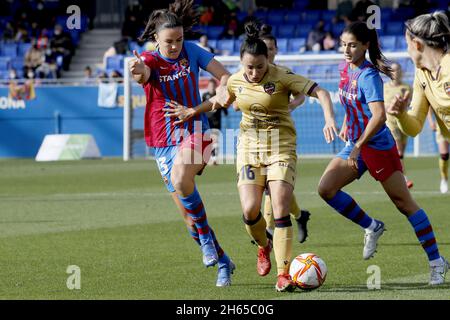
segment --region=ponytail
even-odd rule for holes
[[[406,21],[405,23],[407,31],[411,38],[417,37],[424,41],[426,45],[443,50],[444,52],[448,52],[450,45],[450,28],[448,19],[445,13],[441,11],[437,11],[429,14],[424,14]]]
[[[391,62],[385,57],[381,51],[379,44],[378,36],[376,30],[368,28],[366,22],[356,21],[347,26],[342,33],[349,33],[355,36],[356,39],[364,44],[369,43],[369,57],[371,61],[379,72],[383,73],[390,78],[393,79],[393,71],[391,67]]]
[[[169,5],[169,9],[162,9],[153,11],[150,16],[146,26],[142,34],[138,39],[140,41],[153,41],[156,33],[163,29],[170,28],[183,27],[183,32],[186,33],[190,32],[194,25],[197,23],[199,16],[198,12],[193,4],[193,0],[175,0],[175,2]]]
[[[260,30],[259,25],[254,21],[246,23],[244,27],[246,36],[243,42],[240,49],[240,57],[243,57],[244,53],[248,53],[255,56],[259,55],[263,55],[268,58],[268,50],[266,45],[260,37]]]

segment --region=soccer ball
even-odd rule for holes
[[[321,286],[325,280],[327,273],[327,268],[325,263],[320,257],[313,253],[304,253],[297,256],[292,262],[290,266],[289,273],[293,281],[298,287],[302,289],[309,290],[315,289]]]

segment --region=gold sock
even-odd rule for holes
[[[268,241],[266,234],[266,223],[264,219],[262,217],[261,213],[259,213],[257,218],[253,221],[249,221],[244,218],[245,227],[247,231],[247,232],[255,241],[260,247],[266,247],[268,243],[267,241]]]
[[[444,160],[440,158],[439,161],[439,165],[441,178],[448,180],[448,160]]]
[[[284,274],[288,273],[290,265],[292,253],[293,231],[292,225],[285,227],[276,227],[274,233],[274,251],[276,259],[277,267],[277,275]]]
[[[264,218],[266,222],[266,228],[273,230],[274,230],[275,226],[274,222],[272,204],[270,195],[265,195],[264,206]]]
[[[297,220],[301,215],[301,210],[299,206],[298,205],[295,195],[293,193],[292,197],[290,209],[290,214]]]

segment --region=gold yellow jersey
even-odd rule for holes
[[[414,84],[413,89],[414,90],[411,105],[411,110],[402,114],[398,118],[400,128],[407,134],[413,136],[417,135],[422,129],[430,106],[435,114],[437,123],[443,136],[450,139],[450,53],[447,53],[441,60],[440,68],[435,78],[428,70],[422,69],[416,69]]]
[[[410,91],[410,96],[413,92],[411,86],[405,83],[401,83],[400,85],[396,85],[392,83],[394,82],[384,83],[384,99],[386,103],[387,104],[388,104],[394,99],[397,94],[403,97],[406,91]],[[387,122],[394,124],[392,125],[397,125],[396,117],[389,114],[387,114]]]
[[[227,85],[233,104],[239,108],[242,112],[242,118],[240,124],[239,149],[251,152],[267,152],[272,151],[271,137],[279,136],[279,153],[285,152],[289,153],[296,150],[296,131],[288,108],[290,93],[296,95],[300,93],[307,95],[311,95],[317,84],[313,81],[293,73],[285,68],[272,65],[269,65],[266,74],[259,83],[252,83],[247,80],[243,69],[232,75],[229,79]]]

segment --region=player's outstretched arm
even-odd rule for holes
[[[213,110],[217,109],[221,107],[229,106],[230,95],[227,89],[227,82],[230,74],[220,62],[215,59],[212,59],[207,66],[206,70],[212,75],[220,82],[218,87],[216,89],[216,94],[213,99],[210,99],[211,102],[213,102]]]
[[[333,106],[329,92],[318,85],[312,92],[311,96],[319,99],[320,104],[324,112],[325,124],[323,131],[327,143],[334,141],[334,137],[338,135],[338,130],[336,124]]]
[[[184,106],[175,101],[169,101],[163,110],[166,112],[165,117],[169,117],[178,119],[173,123],[176,125],[181,124],[187,121],[196,115],[202,113],[206,112],[211,111],[213,107],[213,103],[209,100],[205,100],[204,102],[197,106],[193,108],[188,107]]]
[[[132,50],[135,57],[129,64],[129,68],[134,80],[140,84],[146,83],[150,77],[151,73],[151,69],[146,65],[145,64],[142,58],[136,50]]]

